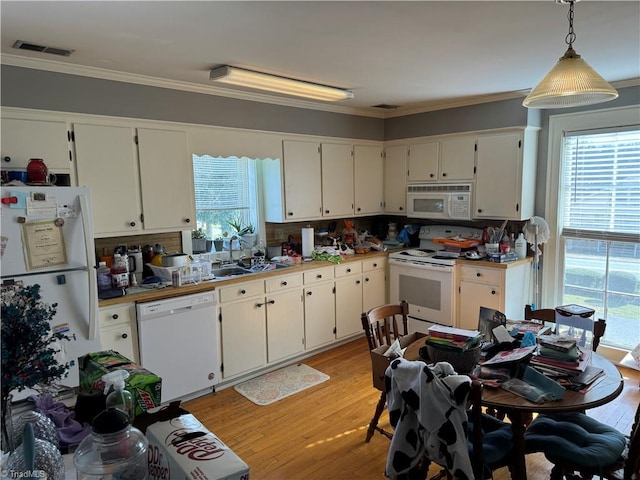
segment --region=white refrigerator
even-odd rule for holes
[[[74,388],[79,385],[78,357],[87,353],[101,350],[98,332],[97,280],[94,267],[95,261],[90,191],[85,187],[28,186],[23,187],[2,186],[1,191],[2,205],[1,234],[2,248],[0,266],[0,272],[3,285],[21,281],[25,285],[39,284],[42,300],[50,304],[57,303],[57,312],[52,321],[52,329],[61,329],[74,340],[62,342],[61,360],[74,361],[67,377],[57,383]],[[21,399],[34,392],[24,391],[19,393],[14,392],[14,399]]]

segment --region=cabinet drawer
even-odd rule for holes
[[[133,346],[132,331],[130,326],[123,325],[118,327],[105,329],[100,329],[100,335],[101,345],[104,350],[114,350],[134,362],[137,362],[137,356],[134,350]]]
[[[330,280],[334,278],[334,267],[327,267],[325,268],[304,272],[304,284],[307,285],[314,284]]]
[[[110,327],[114,325],[125,324],[131,325],[135,323],[136,317],[134,303],[126,304],[99,309],[99,327],[101,328]]]
[[[265,280],[265,289],[267,293],[274,292],[291,288],[296,287],[302,287],[302,274],[293,274],[291,275],[285,275],[272,278]]]
[[[384,268],[386,260],[383,258],[374,258],[376,259],[363,260],[362,263],[362,272],[366,272],[378,269]]]
[[[264,285],[263,281],[255,281],[257,282],[241,283],[219,288],[219,298],[220,302],[228,302],[242,299],[258,295],[264,294]]]
[[[463,281],[473,281],[491,284],[500,284],[502,281],[502,269],[496,269],[488,267],[461,266],[461,276]]]
[[[360,273],[362,272],[362,266],[361,262],[351,262],[343,265],[339,265],[334,267],[335,277],[337,278]]]

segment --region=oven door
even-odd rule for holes
[[[395,304],[405,299],[409,304],[409,332],[417,332],[427,333],[428,328],[435,323],[453,327],[454,321],[455,294],[454,290],[455,280],[455,267],[451,266],[420,263],[389,258],[390,272],[390,302]]]

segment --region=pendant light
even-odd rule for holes
[[[556,0],[556,3],[569,3],[568,19],[569,23],[569,32],[564,40],[568,45],[568,49],[553,68],[529,94],[523,101],[523,105],[528,108],[542,109],[563,108],[583,106],[614,100],[618,97],[618,92],[577,54],[573,48],[573,43],[576,38],[573,26],[575,0]]]

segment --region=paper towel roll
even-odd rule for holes
[[[314,249],[314,228],[302,228],[302,256],[310,258]]]

